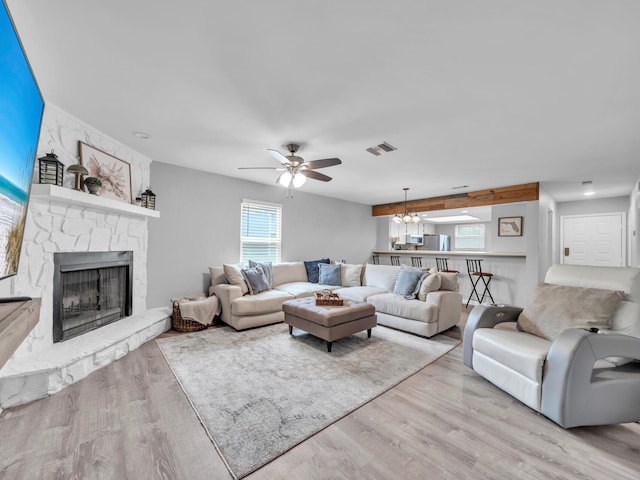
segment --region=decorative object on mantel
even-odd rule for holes
[[[90,194],[97,195],[99,191],[102,186],[102,182],[99,178],[93,177],[88,177],[84,179],[84,184],[89,192]]]
[[[523,218],[521,215],[516,217],[500,217],[498,221],[498,236],[503,237],[523,236],[522,228],[522,224]]]
[[[408,224],[411,223],[419,223],[421,218],[416,214],[412,215],[408,212],[407,207],[407,193],[409,189],[408,187],[404,187],[403,189],[405,193],[404,206],[404,215],[397,214],[393,217],[392,221],[397,224],[402,223]]]
[[[83,142],[79,140],[80,163],[88,169],[90,175],[99,179],[103,182],[99,192],[102,197],[109,198],[131,204],[132,202],[131,177],[131,167],[129,163]]]
[[[58,160],[58,156],[54,154],[53,148],[50,153],[48,153],[43,157],[39,158],[39,183],[44,184],[52,184],[62,186],[63,182],[63,178],[64,164]]]
[[[82,176],[89,173],[85,167],[80,164],[76,164],[68,167],[67,170],[69,173],[73,173],[75,176],[75,181],[74,190],[82,191],[83,181]]]
[[[135,200],[134,204],[137,206],[142,206],[142,198],[140,197],[136,197]]]
[[[151,191],[150,187],[146,187],[148,188],[141,194],[141,206],[150,209],[155,210],[156,200],[156,195]]]

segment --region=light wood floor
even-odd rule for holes
[[[640,479],[640,423],[564,430],[476,375],[462,364],[460,346],[409,379],[271,462],[250,476],[249,480],[362,479]],[[119,360],[49,398],[6,410],[0,416],[0,479],[227,479],[231,478],[207,436],[154,341],[150,342]],[[448,333],[458,337],[461,331],[456,327]]]

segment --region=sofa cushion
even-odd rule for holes
[[[249,295],[254,295],[259,293],[270,289],[266,276],[260,265],[252,268],[246,269],[242,269],[242,274],[247,284],[249,291]]]
[[[243,295],[244,294],[248,293],[249,290],[244,277],[242,274],[242,270],[245,266],[241,263],[236,264],[223,264],[223,269],[228,282],[233,285],[239,286],[242,290]]]
[[[337,286],[342,286],[342,281],[341,277],[342,265],[340,264],[319,264],[319,283],[321,284]]]
[[[369,297],[373,295],[383,294],[389,292],[387,290],[375,287],[365,286],[356,287],[340,288],[333,291],[339,294],[343,298],[357,301],[366,302]]]
[[[519,330],[553,341],[565,328],[589,328],[593,327],[607,329],[611,324],[612,318],[622,299],[621,293],[616,291],[593,288],[586,288],[539,283],[535,290],[532,299],[519,316],[517,323]]]
[[[276,263],[272,265],[273,281],[274,286],[280,285],[293,282],[307,282],[307,273],[303,262],[284,262],[280,263]]]
[[[376,309],[376,311],[396,316],[427,323],[436,322],[438,317],[438,308],[434,305],[415,299],[406,299],[400,295],[392,293],[385,293],[383,294],[375,295],[368,297],[367,302],[373,305]]]
[[[478,328],[473,334],[473,348],[484,355],[537,383],[542,383],[543,365],[551,346],[551,342],[540,337],[509,329]]]
[[[304,263],[307,275],[307,280],[312,283],[319,283],[319,264],[327,264],[330,262],[328,258],[316,260],[308,261],[304,261]]]
[[[224,268],[220,266],[211,266],[209,267],[211,279],[211,286],[216,286],[214,285],[229,283],[224,272]]]
[[[276,286],[275,289],[285,292],[289,293],[297,298],[307,297],[313,295],[317,291],[321,290],[326,289],[334,290],[341,287],[327,285],[308,283],[310,282],[292,282]]]
[[[231,304],[231,313],[234,315],[254,315],[265,314],[280,311],[283,301],[294,298],[289,293],[277,290],[268,290],[255,295],[247,295],[235,299]]]
[[[362,276],[363,265],[359,264],[342,264],[341,278],[343,287],[354,287],[361,286],[361,282]]]
[[[252,267],[260,266],[262,269],[267,280],[267,282],[270,288],[273,288],[274,284],[273,281],[273,277],[272,262],[256,262],[252,260],[249,260],[249,267],[254,268]]]
[[[387,292],[392,292],[394,288],[395,284],[400,268],[399,266],[380,265],[372,264],[368,264],[365,266],[364,279],[364,285],[385,290]]]
[[[435,273],[439,276],[441,281],[440,290],[451,291],[459,291],[458,280],[458,273],[442,272]]]
[[[415,268],[402,265],[398,274],[394,288],[393,293],[403,296],[406,299],[415,299],[420,288],[422,282],[426,276],[426,270],[422,268]]]
[[[418,293],[418,299],[422,301],[426,301],[427,294],[439,290],[441,285],[441,277],[435,273],[431,273],[425,277],[420,286]]]

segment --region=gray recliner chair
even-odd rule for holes
[[[640,268],[553,265],[546,274],[545,284],[572,287],[585,290],[587,297],[596,289],[622,292],[622,300],[614,305],[609,328],[566,328],[553,338],[546,338],[519,330],[515,324],[524,309],[515,307],[478,305],[470,313],[464,332],[463,359],[465,364],[506,392],[565,428],[580,426],[610,424],[640,421]],[[573,316],[573,324],[580,323],[580,314],[567,313],[564,308],[553,308],[550,313],[557,311],[559,325],[563,323],[561,315]],[[545,297],[535,294],[532,303]]]

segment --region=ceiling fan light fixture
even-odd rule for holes
[[[278,177],[277,182],[285,188],[289,186],[291,182],[293,177],[289,171],[285,171]]]
[[[305,183],[307,179],[305,175],[302,172],[298,172],[293,175],[292,181],[294,189],[295,188],[300,188]]]

